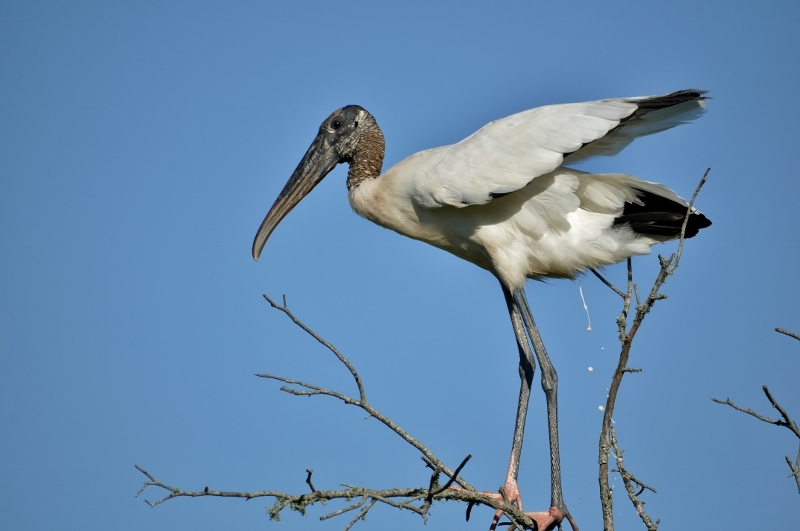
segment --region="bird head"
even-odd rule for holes
[[[351,164],[351,172],[347,179],[350,187],[353,172],[353,161],[359,158],[361,144],[369,145],[374,142],[376,130],[380,137],[380,162],[376,168],[379,175],[383,157],[383,138],[375,120],[365,109],[356,105],[349,105],[335,111],[320,125],[318,134],[284,187],[263,221],[257,233],[253,244],[252,253],[254,260],[258,259],[268,238],[279,223],[337,164],[346,162]]]

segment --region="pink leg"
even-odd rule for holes
[[[484,494],[498,501],[505,501],[512,504],[516,504],[517,508],[524,512],[522,500],[515,475],[518,470],[519,463],[515,460],[517,456],[512,453],[511,460],[505,483],[502,488],[502,493],[486,492]],[[538,531],[548,531],[554,528],[564,519],[564,515],[557,507],[553,506],[547,511],[526,513],[530,518],[536,522]],[[502,510],[497,510],[492,520],[490,531],[495,531],[504,513]]]
[[[564,514],[553,505],[547,512],[530,512],[524,513],[536,522],[538,531],[548,531],[556,527],[564,518]],[[524,511],[521,497],[516,480],[511,480],[511,482],[507,482],[503,487],[506,499],[510,503],[515,503],[519,509]],[[497,510],[492,520],[490,531],[495,531],[504,513],[502,510]],[[485,494],[490,497],[499,501],[503,500],[502,495],[498,493],[486,492]]]

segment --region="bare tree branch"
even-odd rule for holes
[[[352,528],[353,525],[360,519],[364,519],[367,512],[377,503],[377,499],[372,499],[367,506],[362,509],[359,513],[342,531],[347,531]]]
[[[685,234],[691,212],[693,208],[693,205],[699,193],[706,181],[711,168],[708,167],[696,188],[688,206],[686,215],[685,215],[681,231],[681,235],[678,248],[676,260],[671,267],[670,275],[678,267],[683,248],[685,241]]]
[[[724,400],[716,398],[710,399],[719,404],[724,404],[730,406],[734,409],[752,416],[768,424],[773,424],[776,426],[785,426],[800,439],[800,430],[795,422],[791,419],[786,411],[775,399],[769,391],[769,389],[765,384],[762,388],[770,403],[781,415],[784,419],[772,419],[756,412],[749,408],[745,409],[733,403],[729,397]]]
[[[609,481],[609,470],[608,463],[610,451],[615,437],[612,433],[612,420],[618,392],[625,372],[639,372],[627,366],[633,340],[645,317],[656,301],[666,298],[659,290],[676,269],[682,255],[688,221],[693,209],[693,205],[710,172],[709,167],[699,182],[687,207],[681,230],[677,252],[666,258],[659,255],[660,270],[648,295],[644,302],[640,302],[638,287],[633,283],[632,262],[628,259],[628,275],[627,292],[623,297],[623,308],[621,314],[617,319],[621,349],[617,367],[613,375],[605,407],[599,443],[599,474],[601,509],[602,508],[604,531],[614,531],[613,510],[613,499]],[[636,310],[630,329],[627,321],[630,308],[632,292],[636,298]],[[644,512],[643,506],[637,505],[634,500],[634,505],[641,516]],[[618,295],[622,292],[606,282]]]
[[[460,488],[437,488],[431,495],[429,489],[412,488],[372,489],[347,485],[342,490],[316,490],[311,493],[296,495],[280,491],[263,491],[245,492],[212,490],[207,488],[201,491],[184,491],[157,480],[154,476],[136,464],[137,469],[149,478],[136,495],[139,496],[148,486],[156,486],[170,493],[153,502],[145,500],[149,506],[154,507],[164,502],[177,497],[200,497],[205,496],[250,499],[265,497],[275,497],[275,504],[267,511],[272,520],[280,520],[280,514],[283,509],[287,508],[305,515],[308,507],[318,503],[335,500],[349,500],[360,498],[358,502],[320,517],[322,521],[359,508],[363,508],[345,529],[349,528],[360,519],[378,502],[410,511],[424,517],[430,505],[414,505],[415,502],[430,496],[433,501],[455,501],[466,502],[472,505],[483,505],[504,511],[513,524],[521,529],[536,530],[536,523],[515,506],[494,498],[488,493]]]
[[[320,518],[321,521],[337,516],[358,508],[362,506],[367,500],[367,496],[362,496],[360,500],[357,503],[332,512],[322,516]]]
[[[714,402],[731,406],[735,409],[755,417],[764,422],[778,426],[782,426],[786,427],[796,435],[800,440],[800,429],[794,421],[789,416],[783,407],[774,399],[767,386],[763,386],[762,389],[773,407],[779,411],[783,419],[771,419],[755,412],[751,409],[745,409],[733,403],[729,398],[723,401],[715,398],[711,398]]]
[[[783,419],[772,419],[758,413],[749,408],[745,409],[735,404],[728,397],[725,401],[715,398],[711,398],[714,402],[727,405],[739,411],[752,416],[764,422],[778,426],[783,426],[790,430],[800,440],[800,429],[797,425],[790,417],[788,413],[777,401],[773,396],[765,384],[762,389],[773,408],[777,409]],[[786,335],[800,339],[800,336],[792,332],[778,328],[775,330]]]
[[[313,470],[311,469],[306,469],[307,474],[306,482],[309,486],[311,490],[312,493],[316,492],[316,490],[312,482],[311,477],[312,479]]]
[[[784,420],[777,423],[777,425],[786,427],[792,431],[800,440],[800,430],[797,425],[789,416],[785,410],[774,398],[765,384],[762,388],[768,399],[774,408],[778,410]]]
[[[451,487],[458,476],[458,475],[463,468],[472,457],[469,453],[457,468],[446,484],[436,493],[439,493]]]
[[[800,340],[800,335],[797,334],[793,332],[780,328],[775,328],[775,331],[793,338]]]
[[[148,478],[136,495],[140,496],[149,486],[160,488],[169,493],[154,502],[146,501],[152,508],[175,497],[196,497],[207,496],[249,499],[265,497],[272,497],[276,502],[267,510],[271,519],[279,520],[281,512],[287,508],[305,515],[308,506],[334,500],[359,500],[355,503],[319,517],[322,521],[358,509],[357,514],[343,530],[348,530],[366,515],[378,502],[420,515],[424,522],[433,501],[459,501],[468,503],[468,510],[475,505],[484,505],[504,512],[509,519],[511,525],[518,529],[537,530],[536,522],[514,505],[495,493],[478,491],[459,475],[472,456],[467,456],[453,472],[425,446],[368,403],[363,382],[354,366],[331,344],[323,339],[291,313],[286,306],[285,297],[283,307],[264,295],[271,306],[287,315],[293,322],[333,353],[342,364],[346,366],[355,381],[360,396],[356,398],[303,381],[269,374],[257,374],[257,376],[288,384],[281,387],[281,391],[298,396],[331,396],[349,405],[357,406],[382,423],[420,451],[424,461],[433,471],[427,488],[371,489],[343,484],[344,490],[318,490],[311,481],[313,471],[306,468],[306,482],[312,492],[298,495],[285,492],[268,490],[248,492],[211,490],[207,487],[201,491],[186,491],[159,481],[142,467],[135,467]],[[438,479],[440,473],[449,477],[444,486],[439,486]]]
[[[625,294],[611,283],[604,277],[594,268],[588,269],[604,284],[617,294],[624,299],[625,298]]]
[[[284,295],[284,304],[282,307],[275,302],[265,294],[263,296],[272,307],[284,313],[298,326],[331,351],[349,370],[355,381],[359,391],[360,400],[365,403],[366,397],[363,384],[360,377],[355,369],[347,359],[331,344],[322,338],[293,315],[286,305],[286,299]]]
[[[660,521],[658,519],[654,524],[644,509],[645,502],[637,497],[642,494],[644,490],[649,490],[656,494],[655,489],[645,484],[636,478],[624,468],[623,459],[623,452],[618,446],[616,435],[614,428],[612,426],[611,431],[611,442],[613,446],[617,467],[616,471],[620,474],[629,497],[642,521],[649,531],[656,531]],[[639,491],[635,493],[634,483],[639,486]]]
[[[716,398],[712,398],[712,402],[713,401],[720,404],[728,405],[735,409],[739,411],[755,417],[756,418],[767,423],[776,425],[780,425],[781,420],[771,419],[756,412],[749,408],[746,409],[739,406],[734,403],[728,398],[721,400]]]
[[[800,493],[800,449],[799,449],[795,464],[793,465],[789,456],[785,456],[786,461],[791,471],[790,477],[794,477],[795,480],[798,487],[798,493]]]
[[[729,398],[722,400],[712,397],[712,401],[729,406],[736,410],[754,417],[763,422],[777,426],[782,426],[788,429],[800,440],[800,429],[796,423],[791,419],[788,413],[777,401],[773,396],[765,384],[762,389],[773,408],[777,410],[783,419],[773,419],[760,414],[749,408],[746,409],[735,404]],[[799,449],[795,464],[793,464],[789,456],[784,457],[791,471],[790,477],[794,477],[800,494],[800,451]],[[800,336],[796,333],[779,328],[774,329],[778,332],[800,340]]]
[[[800,439],[800,430],[795,422],[791,419],[786,411],[773,397],[767,386],[763,386],[762,389],[773,407],[778,410],[783,419],[772,419],[756,412],[749,408],[745,409],[735,404],[728,397],[725,401],[715,398],[711,398],[714,402],[730,406],[736,410],[752,416],[766,423],[778,426],[786,427]],[[789,456],[784,457],[790,469],[791,473],[789,477],[794,477],[798,487],[798,493],[800,493],[800,451],[799,449],[795,465],[793,464]]]
[[[308,390],[299,390],[284,386],[281,390],[290,394],[301,396],[326,395],[339,399],[349,405],[354,405],[363,409],[370,415],[384,424],[410,444],[416,448],[436,466],[449,477],[453,477],[453,472],[448,468],[426,447],[384,415],[379,412],[367,402],[365,390],[360,376],[349,360],[345,357],[331,344],[322,338],[309,327],[296,318],[286,306],[280,306],[265,294],[264,297],[272,307],[284,313],[298,326],[333,353],[347,368],[353,377],[357,385],[360,398],[355,399],[334,391],[326,389],[304,382],[268,374],[257,374],[257,376],[275,380],[304,388]],[[471,485],[461,478],[457,477],[454,480],[467,490],[476,490]]]

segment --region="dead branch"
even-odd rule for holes
[[[786,411],[774,398],[766,385],[761,388],[767,397],[773,408],[777,409],[783,419],[773,419],[760,414],[749,408],[744,408],[737,405],[728,398],[722,400],[712,397],[712,401],[729,406],[736,410],[754,417],[763,422],[777,426],[783,426],[790,430],[800,440],[800,430],[797,425],[790,417]],[[794,465],[789,456],[784,456],[791,472],[789,477],[794,477],[798,488],[798,493],[800,493],[800,448]]]
[[[358,390],[358,399],[353,397],[306,382],[269,374],[257,374],[257,376],[288,384],[281,387],[281,391],[298,396],[329,396],[360,408],[382,423],[422,453],[423,460],[433,471],[426,488],[373,489],[343,484],[343,490],[318,490],[311,481],[313,471],[306,468],[306,481],[311,493],[297,494],[268,490],[248,492],[213,490],[208,487],[201,491],[190,491],[171,486],[158,480],[141,466],[135,467],[148,478],[137,493],[137,497],[149,487],[161,488],[168,493],[153,502],[145,500],[151,508],[173,498],[209,496],[246,499],[269,497],[275,498],[274,504],[267,511],[271,519],[279,521],[281,512],[287,508],[305,515],[309,506],[334,500],[359,501],[319,517],[324,520],[356,510],[357,514],[343,529],[347,531],[367,514],[376,504],[381,503],[417,514],[427,521],[427,515],[433,501],[454,501],[467,502],[470,509],[476,505],[484,505],[504,512],[513,527],[525,530],[537,530],[536,522],[514,505],[492,493],[478,491],[459,475],[470,458],[469,454],[453,472],[424,445],[367,402],[364,384],[355,367],[333,345],[326,341],[298,319],[288,309],[285,302],[281,305],[264,295],[271,306],[287,315],[294,323],[332,352],[351,374]],[[440,487],[438,479],[441,473],[449,478],[445,485]]]
[[[311,469],[306,469],[307,475],[306,482],[309,486],[311,490],[312,494],[313,493],[317,492],[312,482],[312,478],[313,470]]]
[[[777,409],[781,415],[783,419],[771,419],[756,412],[749,408],[745,409],[735,404],[728,397],[725,401],[714,398],[711,400],[717,403],[728,405],[737,410],[750,415],[764,422],[778,426],[782,426],[786,427],[796,435],[800,440],[800,430],[795,422],[789,416],[785,410],[773,397],[767,386],[763,386],[762,389],[770,402],[773,408]]]
[[[714,402],[729,406],[736,410],[754,417],[763,422],[777,426],[782,426],[788,429],[800,440],[800,429],[796,423],[791,419],[788,413],[777,401],[773,396],[765,384],[762,389],[773,408],[779,412],[782,418],[778,419],[773,419],[759,413],[749,408],[744,408],[737,405],[728,398],[722,400],[715,398],[711,398]],[[798,488],[798,493],[800,493],[800,448],[794,464],[789,456],[784,456],[791,472],[789,477],[794,477]],[[800,335],[777,327],[776,331],[783,334],[800,340]]]
[[[593,271],[593,273],[615,292],[623,297],[623,306],[621,314],[617,319],[621,349],[617,367],[613,375],[604,411],[599,444],[599,477],[601,506],[605,531],[614,531],[613,510],[613,499],[609,481],[609,471],[608,462],[611,448],[615,439],[611,425],[618,392],[625,373],[638,371],[627,366],[632,343],[645,317],[652,308],[656,301],[667,298],[659,290],[678,267],[684,246],[686,229],[693,205],[710,172],[708,167],[698,184],[688,205],[681,230],[677,252],[665,258],[659,254],[660,270],[648,295],[644,302],[640,302],[638,287],[633,281],[631,258],[627,262],[627,289],[625,293],[612,285]],[[636,498],[630,498],[649,530],[652,522],[644,511],[643,503],[637,505]],[[630,309],[632,294],[635,294],[636,302],[635,312],[632,324],[628,327],[628,317]]]
[[[359,497],[356,503],[321,516],[319,520],[325,520],[362,507],[358,515],[344,529],[348,529],[368,512],[378,502],[397,508],[407,510],[420,515],[425,520],[432,501],[452,501],[467,502],[470,506],[484,505],[504,512],[511,522],[520,529],[536,530],[536,523],[515,506],[495,498],[488,493],[452,487],[452,478],[450,484],[442,487],[433,479],[427,489],[417,488],[375,489],[346,485],[341,490],[315,490],[310,493],[296,495],[287,492],[266,490],[246,492],[213,490],[207,487],[200,491],[183,490],[160,481],[139,465],[134,466],[148,478],[136,495],[137,497],[151,486],[161,488],[169,493],[154,501],[144,500],[151,508],[176,497],[201,497],[205,496],[250,499],[265,497],[275,498],[274,504],[267,511],[271,519],[279,521],[281,512],[287,508],[305,515],[309,506],[319,503],[336,500],[350,501]]]
[[[298,326],[333,353],[347,368],[353,377],[357,386],[359,392],[360,400],[366,403],[366,397],[363,384],[359,375],[355,369],[347,359],[331,344],[322,338],[307,326],[296,318],[288,308],[285,296],[283,297],[284,302],[283,306],[277,304],[265,294],[263,296],[272,307],[284,313]]]
[[[614,428],[612,426],[611,431],[611,441],[614,451],[617,467],[616,471],[620,474],[629,497],[648,531],[656,531],[660,521],[653,522],[644,510],[645,502],[638,498],[645,490],[649,490],[656,494],[657,492],[654,488],[647,485],[640,481],[624,468],[623,457],[623,452],[618,445]],[[634,484],[638,485],[639,489],[637,493]]]
[[[338,399],[349,405],[357,406],[384,424],[406,441],[421,452],[434,466],[438,468],[449,477],[454,477],[454,473],[425,446],[388,418],[377,410],[367,402],[363,383],[357,371],[347,358],[342,355],[336,348],[295,317],[289,309],[276,303],[266,295],[263,295],[272,307],[286,314],[293,322],[332,352],[347,368],[356,382],[359,392],[360,399],[355,399],[343,394],[304,382],[269,374],[256,374],[260,377],[280,381],[303,389],[282,386],[281,391],[298,396],[327,395]],[[455,481],[468,490],[476,490],[471,485],[461,478],[455,476]]]
[[[793,465],[789,456],[785,456],[786,461],[791,471],[790,477],[794,477],[798,488],[798,493],[800,493],[800,449],[799,447],[797,457],[794,465]]]
[[[775,328],[775,331],[793,338],[800,340],[800,335],[797,334],[793,332],[780,328]]]
[[[623,299],[625,298],[625,294],[610,282],[595,269],[593,268],[588,269],[604,284],[608,287]]]

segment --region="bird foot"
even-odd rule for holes
[[[564,515],[556,507],[552,506],[548,511],[542,512],[526,512],[525,514],[529,517],[536,523],[538,531],[549,531],[555,528],[564,519]],[[495,531],[500,520],[504,513],[502,510],[497,510],[490,526],[490,531]]]
[[[549,531],[553,529],[562,522],[565,516],[561,510],[554,506],[547,511],[524,513],[536,523],[538,531]],[[524,512],[521,497],[517,483],[513,480],[508,482],[500,489],[499,493],[485,492],[488,497],[511,504],[516,504],[520,511]],[[496,531],[501,518],[505,512],[501,510],[497,510],[492,520],[490,531]]]

